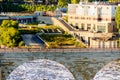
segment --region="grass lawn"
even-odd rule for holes
[[[64,46],[68,47],[70,46],[83,48],[85,47],[79,42],[75,40],[77,39],[74,39],[71,35],[67,34],[51,34],[53,35],[47,34],[43,34],[39,36],[41,37],[41,38],[47,42],[49,46],[46,47],[51,48],[62,48],[63,46],[66,47]]]

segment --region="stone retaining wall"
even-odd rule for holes
[[[0,48],[0,53],[5,52],[5,53],[16,52],[120,52],[120,48],[76,48],[68,49],[70,48],[60,49],[53,49],[55,48],[51,49],[47,49],[40,47],[42,48]]]

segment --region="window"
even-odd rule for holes
[[[81,19],[86,19],[83,17],[81,17]]]
[[[85,19],[84,16],[83,19]]]
[[[81,29],[84,30],[85,24],[82,23],[81,25]]]
[[[112,17],[112,21],[115,21],[114,17],[113,19]]]
[[[105,26],[97,26],[98,30],[96,31],[101,32],[105,32]]]
[[[91,28],[91,24],[87,24],[87,30],[90,30]]]
[[[98,21],[101,21],[103,19],[99,18],[98,17]]]
[[[78,27],[78,23],[75,23],[75,28],[78,29],[80,29]]]
[[[96,18],[93,18],[93,20],[96,20]]]
[[[78,17],[75,17],[75,19],[78,19]]]
[[[95,24],[93,24],[93,29],[95,32],[96,29]]]

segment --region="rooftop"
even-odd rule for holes
[[[120,4],[120,2],[79,2],[79,4],[80,4],[83,5],[81,4],[88,5],[116,5]]]

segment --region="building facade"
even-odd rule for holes
[[[115,14],[117,5],[116,4],[104,3],[100,3],[94,2],[96,3],[85,3],[73,4],[69,4],[68,7],[68,23],[77,31],[76,35],[77,35],[81,38],[85,38],[83,39],[85,43],[91,47],[93,46],[93,43],[97,43],[95,44],[98,48],[98,46],[101,46],[101,44],[94,39],[92,38],[96,38],[101,40],[104,36],[99,36],[99,34],[102,35],[103,33],[107,35],[111,34],[110,36],[106,37],[106,39],[104,40],[102,39],[103,40],[103,43],[102,45],[105,45],[104,43],[106,43],[106,45],[110,45],[111,45],[111,41],[110,43],[109,40],[111,40],[115,35],[110,33],[118,32],[117,31],[115,19]],[[115,44],[117,44],[117,39],[116,42],[112,42],[113,45],[116,45],[116,46],[111,46],[113,47],[114,47],[118,46]],[[104,42],[104,41],[106,41],[108,42]],[[107,47],[111,47],[109,46],[107,46]],[[86,34],[83,34],[84,33]],[[90,34],[92,35],[89,35]]]
[[[96,4],[98,3],[94,4],[96,3],[87,4],[83,3],[85,4],[80,3],[82,4],[69,4],[68,9],[68,14],[69,12],[68,17],[69,15],[68,19],[69,17],[68,21],[70,25],[71,24],[77,28],[78,29],[86,30],[90,30],[98,32],[103,32],[107,33],[112,32],[116,30],[115,27],[116,26],[115,22],[115,18],[114,18],[117,5],[103,4]]]
[[[27,13],[29,14],[25,13],[1,13],[0,16],[0,23],[4,20],[14,20],[19,22],[20,23],[29,23],[36,22],[36,18],[37,19],[35,14],[31,14]]]

